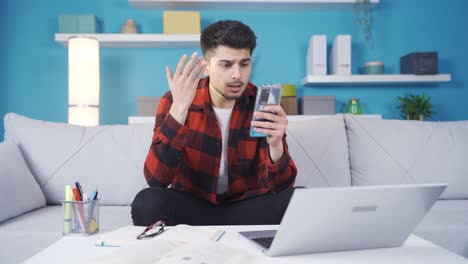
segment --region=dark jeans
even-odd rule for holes
[[[225,202],[218,205],[214,205],[204,200],[198,199],[191,194],[168,188],[150,187],[139,192],[136,196],[132,204],[131,212],[134,225],[139,226],[147,226],[161,219],[165,220],[167,225],[187,224],[190,225],[272,225],[280,223],[294,190],[295,189],[289,189],[276,193],[270,193],[235,202]]]

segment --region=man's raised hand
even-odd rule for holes
[[[189,106],[192,104],[197,88],[198,83],[202,76],[205,67],[202,63],[202,57],[197,57],[197,52],[194,52],[187,63],[187,55],[184,54],[178,62],[176,70],[174,74],[170,68],[166,65],[166,73],[168,84],[172,94],[173,99],[173,103],[171,107],[170,114],[180,123],[184,125]]]

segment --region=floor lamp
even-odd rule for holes
[[[99,43],[97,39],[85,37],[75,37],[68,40],[68,116],[68,123],[71,124],[85,126],[95,126],[99,125],[99,103],[100,81],[99,56]]]

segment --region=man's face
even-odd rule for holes
[[[235,49],[224,46],[219,46],[216,48],[208,51],[205,55],[205,62],[207,66],[205,73],[210,77],[210,82],[209,86],[210,90],[210,94],[214,105],[219,107],[226,103],[234,101],[241,96],[247,86],[251,72],[251,58],[250,49]]]

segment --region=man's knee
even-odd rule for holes
[[[159,200],[156,198],[163,196],[162,194],[162,190],[159,190],[162,188],[156,187],[150,187],[142,190],[136,195],[132,203],[132,209],[134,209],[138,210],[146,208],[149,206],[154,205],[156,201],[154,200]]]
[[[142,190],[136,195],[131,205],[131,212],[134,225],[141,226],[146,226],[151,224],[154,222],[163,218],[167,218],[170,211],[169,207],[172,205],[168,196],[168,189],[164,189],[159,187],[151,187]]]

